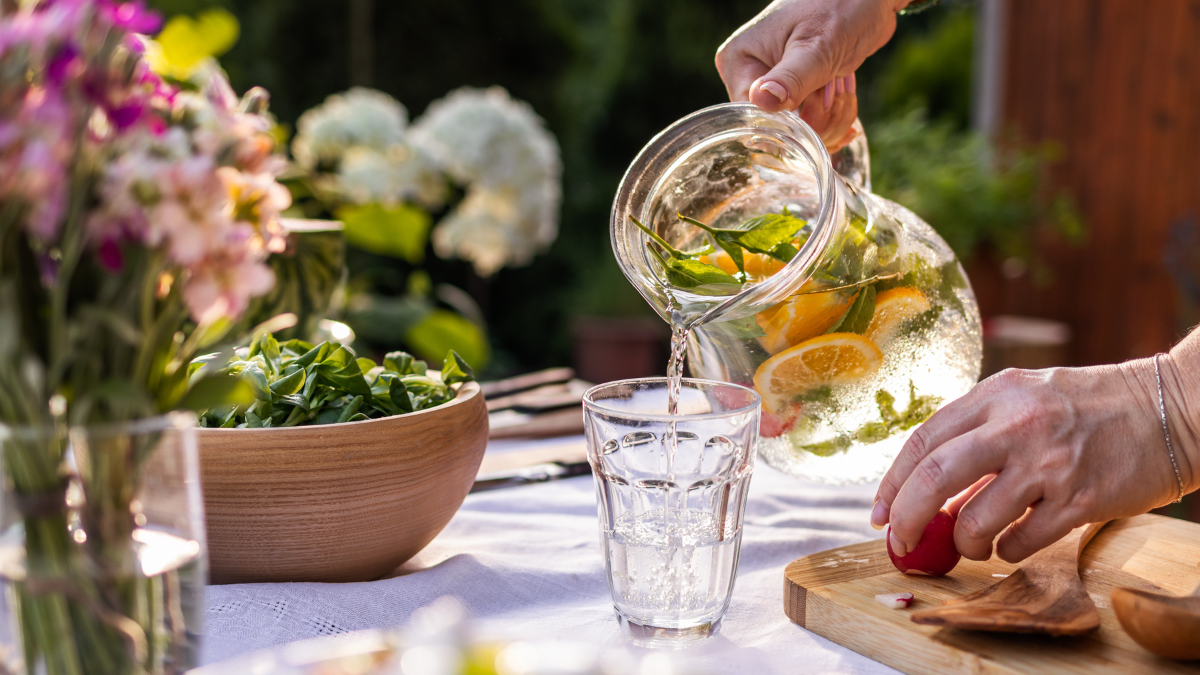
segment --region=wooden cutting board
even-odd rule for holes
[[[1082,582],[1101,613],[1101,627],[1089,635],[1073,638],[972,632],[913,624],[908,617],[913,609],[931,606],[987,587],[1018,567],[994,557],[985,563],[963,559],[949,575],[939,578],[907,576],[896,571],[888,557],[883,539],[818,553],[791,562],[784,572],[784,612],[794,622],[819,635],[873,659],[913,675],[972,673],[1002,674],[1023,673],[1200,673],[1200,662],[1181,663],[1161,659],[1139,647],[1122,630],[1110,606],[1113,587],[1125,586],[1181,595],[1191,594],[1200,584],[1200,525],[1157,515],[1144,515],[1108,524],[1085,549],[1080,566]],[[875,594],[912,592],[916,600],[910,609],[892,610],[875,601]]]

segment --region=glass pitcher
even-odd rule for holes
[[[832,159],[817,134],[794,113],[767,113],[746,102],[709,107],[680,120],[656,136],[638,155],[622,180],[611,215],[612,247],[625,275],[679,336],[687,331],[687,362],[694,377],[732,382],[754,388],[764,398],[759,455],[772,466],[791,474],[828,483],[862,482],[881,477],[914,428],[944,404],[968,391],[978,378],[982,353],[980,318],[974,294],[953,252],[931,227],[907,209],[869,192],[869,160],[863,135]],[[727,251],[728,235],[755,228],[756,219],[769,213],[799,227],[787,246],[765,253]],[[700,255],[694,262],[715,273],[698,282],[667,271],[673,252]],[[710,281],[724,272],[737,284]]]

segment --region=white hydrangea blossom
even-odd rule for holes
[[[409,131],[412,143],[428,149],[454,180],[469,187],[464,201],[438,225],[433,234],[434,247],[440,257],[458,256],[470,260],[480,274],[486,277],[506,265],[524,265],[553,242],[557,234],[561,168],[557,143],[528,104],[513,100],[503,88],[495,87],[483,90],[464,87],[433,103]]]
[[[447,194],[447,184],[439,166],[426,150],[418,146],[404,144],[392,146],[383,151],[363,146],[350,147],[342,157],[337,174],[338,189],[351,201],[358,204],[375,203],[393,204],[410,200],[429,208],[439,208],[445,201]]]
[[[299,164],[309,170],[332,169],[337,173],[324,178],[337,193],[354,204],[414,201],[432,210],[446,202],[447,177],[466,188],[465,199],[437,225],[432,236],[438,256],[470,259],[478,273],[487,277],[507,265],[525,265],[557,237],[561,168],[557,143],[528,104],[511,99],[504,89],[495,87],[485,90],[462,88],[433,103],[422,117],[408,128],[406,110],[399,102],[381,92],[358,88],[328,98],[324,104],[303,114],[292,150]]]
[[[333,164],[339,162],[344,152],[353,146],[364,146],[382,151],[403,143],[408,120],[407,112],[403,105],[383,92],[357,87],[343,94],[328,96],[325,103],[304,113],[297,122],[297,134],[292,146],[293,154],[300,165],[311,170],[324,163]]]

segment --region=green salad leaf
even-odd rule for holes
[[[428,372],[425,363],[402,351],[387,353],[381,366],[367,358],[358,358],[347,346],[326,342],[316,345],[296,339],[281,343],[267,333],[247,347],[236,350],[222,367],[213,354],[195,359],[188,372],[195,384],[189,396],[191,407],[201,409],[206,401],[230,400],[229,393],[238,394],[232,404],[207,407],[200,418],[201,427],[250,428],[330,424],[382,418],[431,408],[453,400],[460,384],[474,380],[473,371],[464,359],[451,349],[447,355],[440,375]]]

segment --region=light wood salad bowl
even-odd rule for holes
[[[461,505],[473,483],[487,444],[488,424],[486,407],[478,383],[465,383],[453,401],[434,408],[393,417],[338,424],[266,429],[199,429],[200,459],[212,583],[308,581],[333,582],[367,581],[385,575],[419,552],[443,529]]]

